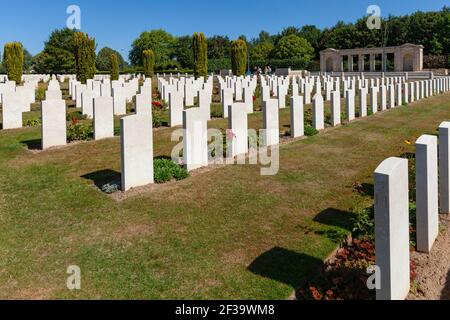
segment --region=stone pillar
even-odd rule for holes
[[[450,122],[443,122],[439,127],[439,184],[440,206],[440,214],[450,214],[450,145],[449,141],[450,129]]]
[[[437,170],[438,166],[437,159],[437,136],[423,135],[416,141],[416,199],[417,209],[416,213],[417,225],[417,250],[421,252],[429,253],[438,235],[439,230],[438,211],[438,181]]]
[[[348,72],[353,72],[353,55],[348,55]]]
[[[402,300],[406,298],[410,290],[410,281],[409,206],[408,181],[408,160],[399,158],[389,158],[380,164],[374,174],[375,216],[375,235],[376,265],[380,268],[381,276],[380,278],[381,282],[380,288],[376,292],[376,300]]]
[[[370,54],[370,70],[371,72],[375,72],[376,71],[375,56],[374,54]]]

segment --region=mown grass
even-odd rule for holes
[[[281,147],[280,172],[274,176],[260,176],[260,166],[227,166],[193,176],[176,184],[162,185],[152,192],[119,202],[100,192],[95,182],[120,173],[120,143],[118,138],[83,143],[38,153],[27,151],[25,142],[40,140],[39,127],[0,132],[0,298],[115,299],[205,299],[287,299],[295,289],[313,276],[321,263],[350,231],[353,209],[362,203],[371,202],[371,197],[354,192],[352,186],[355,182],[372,184],[372,171],[384,158],[399,155],[404,147],[404,140],[414,141],[421,134],[434,132],[440,122],[450,118],[450,93],[372,116]],[[171,128],[162,128],[155,131],[154,140],[155,156],[169,156],[174,142],[170,142]],[[73,292],[66,289],[67,267],[74,264],[80,266],[82,273],[82,290]],[[289,130],[289,113],[288,109],[280,111],[280,129]],[[261,128],[262,114],[249,116],[249,127]],[[226,120],[217,119],[208,123],[211,128],[226,127]]]

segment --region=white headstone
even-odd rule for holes
[[[191,108],[183,111],[183,127],[184,131],[183,148],[183,156],[184,166],[188,172],[201,167],[208,166],[208,148],[207,121],[204,116],[204,112],[198,108]]]
[[[263,136],[262,141],[263,139],[262,145],[267,147],[279,144],[279,114],[278,101],[275,99],[270,99],[263,102],[262,108],[263,112]]]
[[[437,136],[423,135],[416,141],[416,193],[417,241],[417,251],[429,253],[438,235],[439,230],[438,197],[438,183],[437,170],[438,166],[437,159]]]
[[[321,130],[325,128],[324,117],[324,101],[322,96],[319,91],[313,98],[312,115],[312,123],[313,127],[317,130]]]
[[[229,106],[228,119],[228,144],[227,156],[231,158],[248,153],[248,128],[247,109],[245,103],[235,103],[231,106]]]
[[[93,110],[94,116],[93,127],[94,125],[94,136],[95,140],[107,138],[114,137],[114,126],[113,103],[113,97],[95,97],[94,100]]]
[[[183,123],[183,112],[184,108],[183,103],[183,96],[182,92],[175,90],[169,93],[169,119],[170,127],[181,126]]]
[[[337,126],[341,124],[341,101],[340,92],[334,90],[331,94],[331,122],[333,127]]]
[[[346,107],[347,121],[351,121],[355,119],[355,92],[352,90],[348,90],[346,96]]]
[[[11,92],[7,92],[2,94],[2,116],[3,122],[2,129],[14,129],[22,127],[22,122],[23,102],[20,96],[14,92],[10,93]]]
[[[42,149],[46,150],[45,149],[56,146],[62,146],[67,144],[66,110],[65,100],[49,100],[47,101],[42,101],[41,108],[41,112],[42,124],[41,128],[42,140]]]
[[[291,97],[290,110],[290,116],[291,122],[290,120],[291,128],[291,137],[295,138],[304,136],[304,113],[303,96],[294,95]]]
[[[450,140],[449,142],[450,134],[450,122],[442,122],[439,128],[439,191],[440,213],[445,214],[450,214]]]
[[[389,158],[380,164],[374,174],[375,190],[375,249],[376,265],[381,273],[379,278],[381,282],[380,287],[376,292],[376,296],[377,300],[402,300],[406,298],[410,290],[410,266],[409,219],[408,167],[408,160],[399,158]]]
[[[121,146],[122,190],[127,191],[132,188],[146,185],[154,182],[153,171],[153,141],[152,122],[147,116],[137,115],[131,115],[126,117],[121,118]]]

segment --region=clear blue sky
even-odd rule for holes
[[[261,30],[277,33],[287,26],[301,26],[307,24],[313,24],[321,28],[334,25],[339,19],[349,23],[366,14],[368,5],[375,4],[381,7],[382,16],[407,14],[418,10],[425,11],[439,10],[445,5],[450,6],[450,0],[370,0],[317,0],[311,1],[299,0],[132,0],[20,0],[18,1],[8,1],[7,5],[3,4],[0,13],[0,49],[8,41],[20,41],[33,54],[39,53],[52,30],[65,27],[67,18],[66,9],[71,3],[80,6],[82,14],[82,31],[87,32],[96,38],[99,49],[105,46],[118,50],[127,60],[132,41],[138,37],[141,32],[153,29],[162,28],[175,35],[191,34],[196,31],[203,31],[208,37],[217,34],[227,35],[232,39],[244,34],[249,38],[256,37]]]

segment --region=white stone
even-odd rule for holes
[[[152,115],[152,102],[153,101],[149,100],[148,95],[144,94],[138,94],[136,96],[135,113],[139,115],[150,116]]]
[[[376,292],[376,296],[377,300],[404,300],[407,296],[410,290],[410,258],[409,253],[410,249],[409,238],[409,205],[408,182],[408,163],[407,159],[395,158],[389,158],[380,164],[374,173],[375,213],[375,236],[376,264],[379,268],[380,273],[380,288]]]
[[[154,182],[153,171],[153,141],[152,122],[147,116],[137,115],[132,115],[121,118],[121,148],[122,190],[127,191],[133,188],[150,184]]]
[[[233,104],[233,94],[232,90],[228,88],[224,88],[222,91],[222,113],[224,118],[228,118],[228,107]]]
[[[386,86],[382,85],[380,87],[380,101],[381,111],[383,111],[387,109],[387,91]]]
[[[440,213],[445,214],[450,214],[450,140],[450,122],[443,122],[439,127],[439,191]]]
[[[114,111],[114,115],[118,115],[118,116],[127,114],[126,113],[126,96],[121,93],[117,92],[117,89],[113,89],[113,97]]]
[[[228,130],[227,139],[228,145],[227,156],[231,158],[248,153],[248,120],[247,116],[248,114],[247,109],[245,103],[235,103],[231,106],[229,106],[228,119]]]
[[[360,90],[360,117],[366,117],[367,115],[367,97],[368,91],[367,93],[367,88],[362,87]]]
[[[337,126],[341,124],[341,101],[340,92],[334,90],[331,94],[331,123],[333,127]]]
[[[82,114],[87,116],[89,118],[93,118],[93,105],[94,95],[93,91],[89,90],[84,90],[82,93]]]
[[[279,144],[279,114],[278,101],[275,99],[270,99],[263,102],[262,108],[263,112],[263,132],[262,145],[267,147]]]
[[[113,97],[95,97],[94,100],[93,110],[94,116],[93,127],[94,125],[94,136],[95,140],[98,140],[106,138],[114,137],[114,126],[113,103]]]
[[[23,123],[22,122],[23,102],[20,96],[14,92],[8,92],[2,94],[2,122],[3,120],[2,129],[12,129],[21,128]]]
[[[416,193],[417,241],[417,251],[429,253],[438,235],[439,230],[438,201],[438,182],[437,171],[438,167],[437,158],[437,136],[423,135],[416,141]]]
[[[312,113],[312,123],[313,127],[317,130],[322,130],[325,128],[324,117],[324,101],[322,96],[319,91],[313,98]]]
[[[244,102],[246,106],[247,113],[249,114],[253,113],[253,94],[254,90],[250,87],[244,87]]]
[[[41,108],[41,112],[42,124],[41,128],[42,140],[42,149],[46,150],[45,149],[56,146],[62,146],[67,144],[66,114],[66,106],[64,100],[50,100],[46,101],[42,101]]]
[[[291,133],[291,137],[296,138],[304,136],[304,113],[303,96],[294,95],[291,97],[290,110],[290,117]]]
[[[346,107],[347,121],[353,121],[355,118],[355,92],[352,90],[348,90],[346,96]]]
[[[380,90],[376,87],[372,87],[370,93],[370,101],[372,113],[374,114],[378,112],[378,90]]]
[[[183,148],[183,157],[184,165],[187,171],[191,171],[208,165],[208,146],[207,121],[204,116],[203,110],[199,108],[191,108],[183,111],[183,127],[184,131]]]
[[[183,123],[183,112],[184,108],[183,103],[183,96],[182,92],[174,90],[173,92],[170,92],[169,97],[169,121],[170,127],[181,126]]]
[[[206,90],[199,90],[198,95],[198,103],[199,107],[203,112],[207,120],[211,120],[211,93]]]
[[[62,100],[62,94],[61,90],[57,89],[53,90],[47,90],[45,94],[45,100]]]
[[[393,84],[392,84],[388,86],[389,103],[389,109],[391,109],[395,108],[395,88]]]

